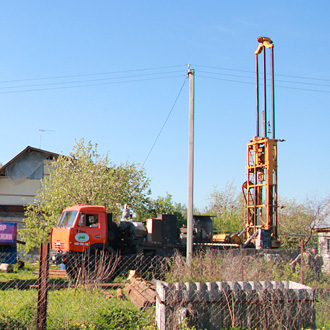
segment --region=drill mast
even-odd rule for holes
[[[272,40],[266,37],[258,37],[259,46],[255,52],[256,58],[256,104],[257,108],[256,117],[256,135],[247,145],[247,163],[246,168],[247,180],[243,185],[243,191],[246,203],[245,216],[245,232],[246,244],[255,243],[256,247],[267,248],[279,247],[280,244],[278,240],[277,226],[277,140],[275,138],[275,111],[274,88],[274,46]],[[267,120],[267,90],[266,67],[266,48],[270,50],[271,63],[272,89],[272,93],[271,122]],[[262,126],[262,134],[260,137],[259,82],[259,68],[258,57],[263,51],[264,76],[263,91],[264,109],[261,116]],[[270,134],[271,138],[267,136]]]

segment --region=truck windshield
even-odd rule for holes
[[[60,217],[58,224],[58,227],[72,227],[77,216],[78,212],[79,211],[67,211],[69,212],[64,212]]]

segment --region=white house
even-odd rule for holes
[[[28,146],[10,161],[0,168],[0,221],[11,222],[17,222],[19,227],[21,226],[24,215],[24,205],[25,205],[33,201],[37,192],[41,186],[41,182],[40,180],[49,174],[48,164],[49,166],[52,161],[58,158],[58,154]]]

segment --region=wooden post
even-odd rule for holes
[[[38,290],[38,294],[37,317],[37,330],[45,330],[47,325],[47,302],[48,282],[49,276],[48,278],[49,268],[49,243],[40,243],[40,254],[39,269]]]

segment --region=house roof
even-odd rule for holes
[[[8,162],[0,168],[0,176],[5,176],[6,171],[6,167],[7,168],[15,162],[24,154],[30,152],[37,152],[41,153],[46,154],[48,155],[48,159],[54,159],[58,158],[59,154],[44,150],[36,148],[29,146],[28,146],[18,154]]]
[[[316,222],[316,226],[314,227],[314,231],[317,232],[329,232],[330,230],[330,202],[328,202],[322,209],[322,210],[319,215],[314,221],[315,224]]]

